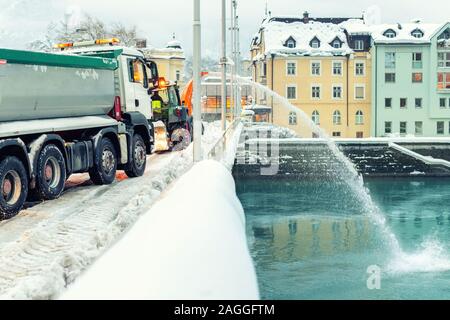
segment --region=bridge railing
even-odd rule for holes
[[[209,151],[208,154],[208,159],[211,159],[222,162],[227,160],[226,158],[232,154],[236,152],[230,149],[235,148],[237,144],[242,127],[240,118],[237,118],[227,126],[227,128],[222,135]]]

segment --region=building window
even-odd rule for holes
[[[392,122],[390,121],[386,121],[385,124],[385,134],[391,134],[392,132]]]
[[[333,75],[342,75],[342,62],[338,61],[339,62],[333,62],[332,64],[333,68],[332,68],[333,70],[332,71]]]
[[[333,48],[341,48],[341,42],[338,40],[334,40],[332,44]]]
[[[181,80],[181,72],[178,70],[176,70],[176,80],[177,82]]]
[[[360,50],[358,51],[364,50],[364,41],[362,40],[355,40],[354,45],[354,49],[356,50]]]
[[[385,108],[392,108],[392,98],[385,98]]]
[[[287,75],[296,75],[296,63],[294,62],[287,62]]]
[[[296,86],[288,86],[287,89],[287,99],[293,100],[296,99]]]
[[[297,116],[296,112],[290,112],[289,115],[288,119],[289,123],[289,125],[297,125]]]
[[[443,90],[450,89],[450,72],[439,72],[438,75],[438,90]]]
[[[383,34],[385,37],[390,38],[395,38],[396,36],[396,32],[394,30],[390,29],[386,30]]]
[[[312,121],[317,125],[321,124],[320,123],[320,115],[318,111],[316,110],[314,110],[312,114]]]
[[[355,65],[355,75],[358,76],[363,76],[365,73],[365,66],[364,62],[356,62]]]
[[[320,99],[320,86],[312,86],[312,98],[315,99]]]
[[[311,74],[314,75],[320,75],[320,72],[321,66],[320,62],[312,62],[311,65]]]
[[[449,135],[450,133],[450,121],[448,122],[449,126]]]
[[[359,131],[357,132],[356,133],[356,138],[363,138],[363,132]]]
[[[340,137],[341,136],[341,132],[332,132],[332,136],[335,137]]]
[[[311,39],[310,46],[313,48],[319,48],[320,46],[320,41],[316,38],[315,37],[312,41]]]
[[[440,103],[440,108],[445,108],[446,106],[446,100],[445,98],[441,98],[439,99]]]
[[[438,52],[438,67],[442,68],[443,67],[450,67],[450,52]]]
[[[400,134],[405,135],[407,132],[407,122],[401,121],[400,124]]]
[[[357,100],[361,100],[365,99],[365,87],[360,85],[356,85],[355,88],[355,99]]]
[[[400,108],[407,108],[407,98],[400,98]]]
[[[364,119],[363,112],[360,110],[359,109],[356,113],[355,124],[358,125],[363,125],[364,121]]]
[[[396,74],[394,73],[385,73],[385,82],[388,83],[395,83],[396,78]]]
[[[341,99],[342,97],[342,86],[333,86],[333,99]]]
[[[438,135],[440,135],[444,134],[444,121],[437,121],[436,126],[437,124],[436,129],[436,131]]]
[[[394,52],[386,52],[385,55],[385,68],[395,68],[395,58],[396,56]]]
[[[267,73],[267,63],[264,62],[262,65],[263,73],[262,71],[262,76],[265,77]]]
[[[415,98],[415,108],[422,108],[422,98]]]
[[[285,42],[285,46],[289,48],[295,48],[296,46],[296,42],[292,37],[288,37],[290,38]]]
[[[336,110],[333,113],[333,125],[340,125],[341,123],[341,115],[340,111]]]
[[[423,74],[421,73],[412,73],[412,82],[415,83],[422,83],[423,79]]]
[[[415,124],[415,135],[422,135],[423,133],[423,122],[421,121],[416,121]]]
[[[416,69],[418,69],[422,68],[422,53],[412,53],[412,67]]]
[[[414,29],[411,33],[412,36],[416,38],[422,38],[424,34],[420,29]]]

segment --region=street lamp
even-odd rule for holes
[[[200,9],[200,0],[194,0],[193,36],[193,101],[194,99],[193,107],[193,123],[194,129],[193,154],[194,162],[198,162],[202,160],[201,139],[202,132],[201,127],[201,94],[200,90],[201,86],[201,69],[201,32]]]
[[[222,51],[222,56],[220,62],[222,67],[221,100],[221,126],[223,131],[227,130],[226,129],[226,111],[227,105],[226,82],[226,66],[227,62],[226,51],[226,0],[222,0]],[[230,103],[231,105],[231,100]]]

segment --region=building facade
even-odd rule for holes
[[[373,56],[374,71],[372,75],[372,79],[376,92],[373,97],[372,120],[372,136],[387,136],[391,135],[410,136],[450,136],[450,23],[442,24],[425,24],[418,21],[414,23],[376,26],[372,33],[374,39]]]
[[[158,65],[159,76],[168,79],[166,80],[177,81],[178,84],[182,89],[185,85],[185,77],[184,73],[185,67],[185,55],[180,42],[175,40],[175,36],[166,46],[165,48],[141,48],[143,51],[146,57],[154,61]]]
[[[303,112],[331,136],[338,137],[366,137],[370,136],[371,96],[371,37],[361,18],[311,18],[306,12],[302,18],[267,17],[263,22],[258,34],[252,41],[251,56],[253,63],[253,80],[266,86],[287,99],[292,104],[302,110],[292,111],[263,93],[254,92],[256,103],[269,105],[272,109],[272,120],[275,124],[291,128],[302,137],[318,136],[301,117]],[[358,25],[349,32],[345,29],[345,24]]]

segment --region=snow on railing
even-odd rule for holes
[[[446,160],[438,158],[434,158],[430,156],[425,156],[406,148],[399,145],[393,142],[389,142],[388,144],[390,148],[394,149],[400,152],[410,156],[418,160],[423,162],[428,165],[439,166],[443,166],[445,167],[450,168],[450,162]]]
[[[242,124],[240,118],[236,118],[228,127],[223,133],[221,137],[210,150],[208,153],[208,159],[216,160],[222,162],[230,171],[233,165],[236,153],[237,147],[242,129]]]

